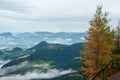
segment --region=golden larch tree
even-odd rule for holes
[[[110,26],[108,24],[109,21],[107,17],[108,15],[108,13],[104,12],[106,13],[102,13],[102,7],[100,6],[98,6],[95,15],[94,13],[94,17],[90,22],[90,27],[88,31],[88,37],[85,37],[86,41],[85,46],[85,48],[83,52],[83,65],[84,63],[83,67],[84,65],[83,69],[82,67],[83,73],[85,76],[87,80],[90,80],[96,73],[97,72],[101,69],[103,65],[111,59],[110,53],[111,54],[114,47],[113,41],[114,39],[114,33],[110,30]]]

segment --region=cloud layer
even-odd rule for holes
[[[30,65],[27,61],[25,62],[24,62],[20,64],[4,68],[2,68],[0,67],[0,76],[3,76],[1,77],[0,78],[0,80],[24,80],[39,79],[48,79],[57,77],[68,74],[73,73],[77,72],[76,71],[72,69],[62,70],[64,69],[55,69],[57,68],[50,69],[49,67],[50,65],[46,63],[38,65],[36,64],[32,64]],[[33,70],[26,71],[25,73],[23,72],[25,74],[19,74],[21,73],[17,74],[8,74],[10,73],[18,70],[24,67],[29,68],[27,67],[31,67],[30,66],[34,68]],[[3,66],[5,63],[9,62],[9,60],[7,61],[0,60],[0,66]],[[42,68],[40,69],[37,68]]]
[[[38,79],[48,79],[57,77],[67,74],[77,72],[71,69],[65,70],[49,69],[51,70],[46,71],[48,72],[44,72],[36,71],[28,72],[25,74],[24,75],[18,74],[14,75],[16,74],[13,75],[1,77],[0,80],[25,80]]]
[[[69,32],[76,32],[85,31],[88,29],[89,25],[88,23],[89,21],[92,17],[97,5],[101,4],[102,6],[103,4],[103,9],[104,11],[108,11],[110,13],[111,25],[115,26],[117,25],[117,21],[119,18],[120,11],[119,10],[120,4],[119,6],[120,1],[119,0],[115,1],[110,1],[108,0],[104,1],[98,0],[100,1],[92,0],[93,1],[87,0],[0,0],[0,32],[4,32],[8,31],[15,32],[26,32],[45,31],[58,32],[62,31]]]

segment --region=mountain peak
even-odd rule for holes
[[[49,44],[45,41],[43,41],[38,44],[42,45],[43,44],[44,45]]]
[[[33,50],[40,49],[44,47],[50,45],[45,41],[43,41],[41,42],[35,46],[27,50]]]

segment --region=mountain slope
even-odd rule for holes
[[[27,50],[29,53],[31,52],[30,56],[20,59],[13,61],[3,66],[3,67],[12,66],[13,63],[19,64],[19,63],[24,61],[26,60],[30,62],[33,61],[39,60],[50,61],[54,61],[55,64],[59,64],[66,63],[69,61],[73,60],[77,57],[78,57],[82,56],[80,54],[80,50],[83,50],[84,46],[83,48],[83,43],[77,43],[69,46],[67,45],[53,44],[49,44],[45,42],[42,42],[40,43],[34,47],[31,48]]]
[[[12,73],[12,75],[16,74],[21,75],[26,75],[30,72],[33,72],[37,70],[38,73],[39,71],[45,74],[48,74],[49,72],[49,70],[60,72],[58,74],[59,76],[56,75],[55,77],[48,79],[48,80],[63,80],[64,79],[70,80],[79,79],[82,77],[80,76],[74,76],[74,74],[79,74],[82,73],[78,70],[82,65],[82,64],[80,60],[80,56],[83,56],[79,53],[81,52],[79,51],[84,49],[83,44],[84,43],[78,43],[71,45],[52,44],[47,43],[47,42],[44,41],[40,43],[33,47],[26,50],[30,55],[26,57],[21,58],[13,60],[2,66],[2,69],[6,69],[8,68],[12,69],[13,68],[12,67],[16,69],[16,70],[13,69],[14,70],[7,73],[3,75],[6,76],[10,76]],[[41,80],[47,80],[46,77]],[[52,73],[55,73],[54,75],[57,73],[54,72]],[[64,74],[64,70],[66,70],[65,72]],[[70,73],[69,71],[70,68]],[[41,74],[40,72],[39,74]],[[73,74],[71,74],[72,72]],[[15,67],[16,66],[18,67]],[[73,76],[70,76],[71,75]]]

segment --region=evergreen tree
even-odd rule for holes
[[[100,6],[98,6],[95,14],[93,19],[90,22],[90,27],[88,31],[89,36],[87,37],[85,37],[85,38],[87,42],[85,44],[85,50],[83,52],[84,55],[83,60],[84,67],[82,69],[86,78],[88,79],[86,80],[90,80],[96,73],[97,72],[101,69],[103,65],[111,59],[110,53],[111,54],[114,47],[113,41],[114,39],[114,33],[110,30],[110,26],[108,24],[109,21],[107,17],[108,15],[108,13],[102,13],[102,7]]]

